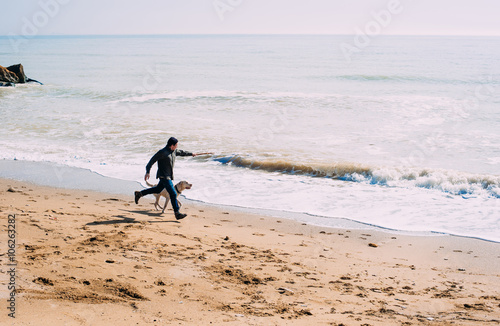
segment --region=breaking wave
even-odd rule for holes
[[[299,163],[283,160],[260,160],[243,157],[239,155],[217,156],[211,159],[222,164],[227,165],[270,172],[317,177],[329,178],[339,180],[393,187],[409,188],[414,187],[441,191],[453,195],[458,195],[465,198],[482,197],[500,198],[500,176],[484,174],[474,174],[452,170],[436,169],[426,169],[410,167],[380,167],[348,162],[336,162],[328,164],[306,163]]]

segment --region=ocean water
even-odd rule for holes
[[[311,223],[334,227],[339,218],[397,230],[442,232],[500,241],[500,39],[493,37],[380,36],[372,39],[370,45],[346,58],[340,47],[343,43],[353,44],[353,36],[226,36],[172,36],[128,37],[32,37],[15,46],[9,37],[0,38],[0,66],[22,63],[28,76],[45,85],[19,85],[13,88],[0,88],[0,159],[48,162],[89,169],[103,175],[125,180],[142,181],[147,161],[173,135],[180,140],[179,148],[196,152],[210,152],[214,155],[178,159],[176,167],[176,180],[189,180],[195,187],[184,193],[185,197],[210,203],[309,214]]]

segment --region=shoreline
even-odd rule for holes
[[[88,169],[47,162],[2,159],[0,163],[0,178],[9,179],[63,189],[70,189],[86,191],[93,191],[126,196],[141,188],[145,188],[140,182],[125,180],[109,177]],[[354,220],[347,217],[330,217],[302,212],[283,211],[270,209],[218,204],[210,203],[184,197],[185,202],[202,205],[209,207],[231,210],[243,213],[257,214],[274,218],[282,218],[319,227],[346,229],[371,230],[397,235],[424,236],[454,236],[474,239],[496,243],[500,242],[482,237],[457,234],[444,231],[420,231],[402,230]],[[324,225],[316,221],[327,218],[331,225]]]
[[[193,202],[184,202],[184,210],[189,216],[180,222],[175,220],[170,209],[162,215],[153,209],[152,200],[144,197],[137,206],[129,196],[82,190],[56,188],[0,178],[0,202],[2,221],[1,243],[5,243],[8,214],[15,214],[18,227],[16,317],[14,325],[28,325],[42,318],[48,323],[61,326],[68,323],[129,325],[135,323],[157,325],[176,323],[198,325],[214,324],[292,325],[363,325],[407,325],[418,324],[441,325],[488,325],[500,323],[500,247],[497,243],[449,235],[438,236],[396,235],[385,231],[320,227],[282,218],[277,218]],[[7,297],[6,274],[2,272],[0,286],[2,299]],[[4,268],[7,258],[4,254],[0,259]]]

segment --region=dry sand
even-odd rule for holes
[[[92,192],[59,189],[0,179],[0,268],[0,325],[7,325],[329,325],[500,325],[500,244],[455,236],[407,236],[375,231],[332,229],[305,225],[296,222],[192,203],[184,203],[183,211],[190,215],[178,223],[169,209],[162,215],[152,207],[153,199],[143,198],[138,206],[133,203],[133,198]],[[15,319],[9,317],[6,300],[9,296],[7,231],[9,214],[15,214],[17,233]]]

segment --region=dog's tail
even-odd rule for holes
[[[150,184],[146,179],[145,182],[149,187],[154,187],[158,185],[156,184],[157,185]]]

